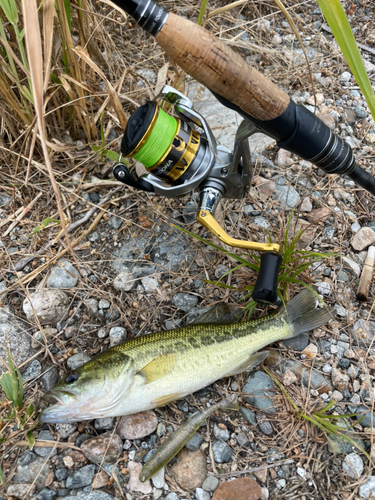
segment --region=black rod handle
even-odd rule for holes
[[[268,251],[261,254],[261,261],[259,274],[252,294],[252,297],[255,302],[265,304],[275,304],[278,298],[277,291],[278,274],[282,261],[282,256],[276,252]]]

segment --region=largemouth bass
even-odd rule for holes
[[[256,352],[269,344],[284,339],[288,339],[323,325],[332,318],[328,308],[316,309],[317,299],[311,291],[305,289],[290,301],[285,308],[263,318],[235,324],[226,324],[219,309],[214,311],[220,324],[215,324],[209,317],[202,321],[206,324],[195,324],[173,330],[159,332],[135,338],[114,347],[96,356],[92,360],[73,371],[68,372],[60,382],[44,396],[47,401],[54,404],[42,412],[40,421],[48,423],[66,423],[105,417],[112,417],[135,413],[165,405],[205,387],[222,378],[235,375],[252,368],[263,361],[268,356],[268,351]]]
[[[212,413],[217,410],[239,410],[238,398],[237,393],[201,411],[196,412],[184,422],[169,436],[164,441],[146,463],[143,467],[139,477],[140,481],[144,482],[153,476],[163,467],[169,463],[172,459],[183,447]]]

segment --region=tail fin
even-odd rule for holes
[[[318,302],[318,300],[314,293],[310,289],[305,289],[287,303],[286,308],[284,313],[293,333],[284,339],[292,338],[304,332],[310,331],[323,325],[333,318],[332,308],[315,309]]]
[[[231,410],[238,411],[239,409],[238,396],[237,394],[234,394],[229,397],[223,400],[220,409],[225,410]]]

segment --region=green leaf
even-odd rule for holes
[[[13,0],[0,0],[0,7],[1,7],[10,23],[14,26],[17,25],[18,21],[18,10],[16,2]]]
[[[32,450],[34,446],[35,442],[35,438],[33,433],[32,431],[28,431],[26,436],[27,438],[28,443],[30,450]]]
[[[103,148],[99,146],[95,146],[91,145],[91,149],[95,152],[111,160],[111,161],[118,162],[120,157],[119,153],[110,150],[104,149],[103,151]],[[125,158],[121,158],[121,163],[126,164],[124,165],[129,165],[129,163]]]
[[[0,482],[1,482],[4,487],[5,485],[5,479],[1,466],[0,467]]]
[[[375,120],[375,96],[358,48],[348,20],[346,16],[343,8],[339,0],[317,0],[320,8],[330,27],[335,38],[338,43],[347,62],[361,90],[365,97],[373,118]]]
[[[197,22],[197,24],[201,26],[202,24],[205,13],[207,6],[208,0],[202,0],[201,5]]]
[[[9,401],[13,401],[13,382],[14,384],[12,377],[9,373],[4,373],[0,379],[0,384],[6,396]]]
[[[39,232],[51,223],[59,223],[62,221],[55,219],[53,219],[48,217],[42,221],[41,225],[33,229],[33,230],[30,235],[31,236]]]

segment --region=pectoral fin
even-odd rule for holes
[[[157,380],[169,374],[173,369],[175,365],[176,361],[176,354],[168,353],[159,356],[143,367],[143,368],[137,373],[145,378],[145,384],[148,384]]]
[[[236,375],[243,372],[243,371],[248,370],[255,368],[258,364],[262,363],[267,357],[269,353],[269,351],[262,351],[251,355],[243,362],[239,365],[238,365],[231,371],[224,376],[231,376]]]

